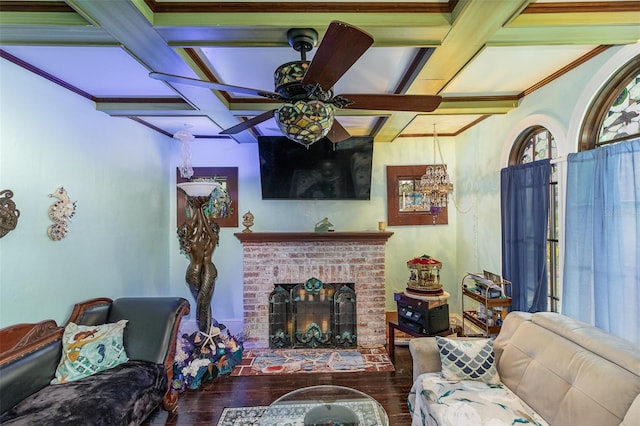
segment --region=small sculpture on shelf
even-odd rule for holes
[[[320,221],[315,224],[314,232],[332,232],[334,231],[333,227],[334,225],[329,221],[327,217],[325,217]]]
[[[254,215],[249,211],[243,215],[243,219],[242,223],[245,227],[245,229],[241,232],[246,233],[250,233],[254,232],[249,228],[254,225]]]
[[[440,281],[440,271],[442,267],[441,262],[425,254],[420,257],[416,257],[406,262],[410,272],[410,276],[407,285],[407,292],[427,296],[434,296],[443,294],[443,290]]]

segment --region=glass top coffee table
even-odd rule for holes
[[[260,426],[279,426],[283,425],[300,426],[389,426],[387,415],[383,407],[377,401],[366,394],[352,388],[330,385],[321,385],[298,389],[286,394],[275,401],[265,410],[260,419]]]

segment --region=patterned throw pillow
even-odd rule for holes
[[[500,384],[500,379],[495,364],[495,358],[492,339],[464,340],[460,340],[437,337],[436,338],[441,360],[443,377],[448,380],[474,380],[492,384]]]
[[[123,343],[123,332],[128,320],[122,320],[115,323],[93,326],[85,326],[69,323],[65,329],[62,342],[63,346],[61,359],[51,384],[65,383],[83,378],[104,370],[112,368],[128,360]]]

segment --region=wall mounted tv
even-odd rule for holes
[[[258,140],[262,194],[263,199],[363,200],[370,200],[373,147],[373,137],[353,137],[335,144],[324,138],[307,148],[283,136],[260,136]]]

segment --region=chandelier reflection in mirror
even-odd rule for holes
[[[437,136],[436,126],[434,123],[433,140],[433,156],[435,164],[427,165],[424,176],[423,174],[418,185],[418,190],[422,193],[424,206],[434,215],[434,224],[435,222],[435,217],[443,208],[447,206],[448,196],[453,190],[453,184],[450,183],[450,178],[447,171],[447,167],[444,163]],[[439,155],[440,163],[436,163],[436,148]]]

